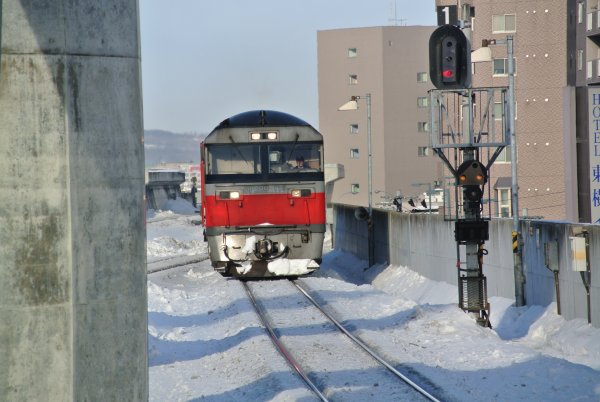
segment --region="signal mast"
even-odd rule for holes
[[[432,33],[429,43],[430,77],[435,89],[429,91],[430,123],[430,146],[442,161],[454,180],[453,202],[445,200],[451,207],[444,209],[444,220],[453,221],[457,253],[458,303],[460,308],[475,315],[479,325],[490,327],[490,307],[487,296],[487,284],[483,269],[483,260],[488,251],[483,246],[489,238],[489,222],[491,218],[491,208],[489,182],[489,169],[504,148],[510,144],[511,137],[510,124],[511,112],[508,87],[471,88],[471,52],[470,43],[462,28],[469,25],[462,21],[454,21],[458,26],[450,25],[450,16],[457,17],[456,7],[438,7],[438,19],[443,24]],[[470,7],[464,4],[463,15],[469,13]]]

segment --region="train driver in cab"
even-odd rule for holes
[[[303,156],[297,156],[296,159],[296,166],[292,168],[295,170],[302,170],[306,169],[305,160]]]

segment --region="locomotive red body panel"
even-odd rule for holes
[[[223,200],[214,195],[205,197],[206,208],[212,212],[206,216],[205,227],[227,227],[260,225],[266,223],[276,225],[300,225],[325,224],[325,211],[323,207],[325,200],[325,193],[318,193],[309,198],[293,198],[288,194],[271,194],[249,195],[237,200]]]
[[[325,212],[323,141],[321,134],[306,122],[288,114],[272,111],[249,111],[226,119],[209,134],[201,146],[201,164],[202,218],[211,261],[215,269],[224,275],[249,276],[295,276],[309,273],[317,269],[320,263],[326,223]]]

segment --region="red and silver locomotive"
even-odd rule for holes
[[[235,115],[221,122],[206,138],[201,147],[202,218],[211,261],[214,269],[226,276],[258,277],[273,276],[293,276],[309,274],[320,266],[325,228],[323,136],[305,121],[291,115],[274,111],[256,110]]]

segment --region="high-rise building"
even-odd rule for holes
[[[518,191],[520,214],[551,219],[587,222],[600,222],[600,112],[595,120],[594,101],[600,102],[600,61],[600,23],[598,1],[570,0],[524,0],[516,1],[494,0],[435,0],[440,19],[450,16],[466,21],[467,28],[471,28],[471,41],[473,50],[481,47],[484,39],[502,41],[509,35],[514,38],[516,120]],[[508,67],[507,46],[491,45],[492,61],[473,64],[473,87],[506,86],[508,82]],[[490,172],[493,179],[490,184],[501,215],[510,213],[510,167],[515,158],[505,151]]]
[[[382,201],[398,194],[409,197],[422,193],[435,186],[435,182],[443,179],[441,164],[429,147],[428,97],[427,92],[432,86],[429,79],[428,40],[435,27],[423,26],[387,26],[377,27],[327,30],[318,32],[318,62],[319,128],[324,135],[326,163],[343,163],[346,177],[335,184],[332,202],[367,206],[369,186],[372,190],[372,203],[374,208]],[[339,111],[340,107],[354,96],[359,110]],[[368,134],[369,122],[371,127],[371,148],[372,176],[370,180],[368,167],[369,151]]]

